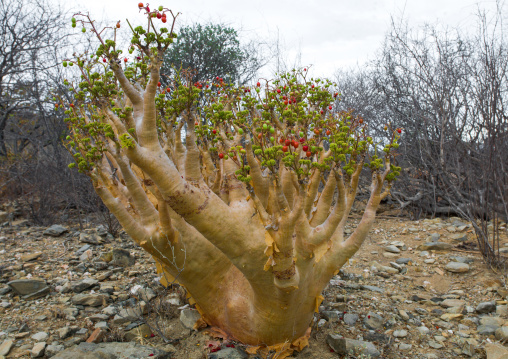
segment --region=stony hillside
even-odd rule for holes
[[[77,358],[248,358],[245,347],[226,338],[212,328],[193,330],[200,316],[186,301],[184,291],[176,286],[166,289],[160,284],[151,258],[124,235],[115,238],[101,226],[92,226],[80,231],[77,224],[61,223],[46,228],[31,226],[25,219],[4,223],[0,230],[0,358],[26,358],[30,357]],[[508,352],[503,346],[490,344],[508,340],[508,294],[503,275],[489,270],[477,250],[471,225],[457,218],[416,221],[386,217],[379,219],[362,249],[329,284],[315,320],[309,346],[294,357],[299,359],[376,357],[383,358],[485,358],[494,359]],[[502,225],[502,241],[508,245],[506,225]],[[351,232],[355,225],[354,217],[346,232]]]

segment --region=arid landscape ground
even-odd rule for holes
[[[246,354],[244,346],[226,338],[214,338],[208,327],[199,331],[191,329],[199,316],[186,301],[184,291],[176,286],[166,289],[160,284],[152,258],[122,233],[116,238],[91,220],[81,231],[77,222],[63,221],[50,227],[35,226],[23,218],[5,221],[0,231],[0,358],[54,357],[59,358],[142,358],[147,357],[185,359],[212,358],[256,358]],[[315,318],[308,347],[290,357],[301,359],[342,358],[485,358],[488,344],[508,340],[508,292],[502,271],[489,270],[477,248],[472,225],[456,217],[415,220],[381,214],[362,248],[330,283],[323,294],[324,299]],[[506,224],[501,224],[501,251],[508,247]],[[345,232],[350,233],[360,217],[355,214]],[[76,344],[89,341],[88,349],[76,350]],[[495,349],[502,354],[504,349],[500,346]],[[352,354],[339,354],[346,349]],[[283,358],[272,353],[271,358]]]

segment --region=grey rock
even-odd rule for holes
[[[418,247],[418,249],[426,251],[431,250],[448,250],[452,248],[454,246],[448,243],[440,242],[427,242]]]
[[[454,299],[447,299],[442,301],[441,300],[440,304],[442,307],[447,308],[458,307],[466,305],[464,300]]]
[[[499,317],[484,316],[479,320],[479,324],[482,325],[493,326],[497,328],[498,327],[500,327],[504,325],[505,321],[504,319]]]
[[[112,259],[111,264],[114,265],[124,267],[130,267],[134,265],[135,263],[135,259],[131,256],[129,251],[124,249],[119,249],[117,248],[112,250]]]
[[[411,258],[399,258],[394,261],[398,264],[407,264],[412,261]]]
[[[49,335],[47,333],[43,332],[39,332],[37,333],[32,335],[31,338],[39,342],[41,342],[45,341],[48,337]]]
[[[26,300],[31,299],[36,299],[46,295],[50,292],[50,288],[49,288],[44,280],[34,279],[20,279],[18,280],[14,280],[7,283],[13,291],[22,296],[22,298]]]
[[[487,336],[494,335],[498,327],[496,327],[488,325],[482,325],[477,327],[477,333],[480,335],[485,335]]]
[[[411,350],[412,348],[412,344],[408,344],[402,343],[399,346],[399,350],[404,351]]]
[[[0,346],[0,356],[7,356],[7,355],[10,351],[14,343],[14,341],[10,339],[6,339],[8,340],[3,341],[1,345]]]
[[[79,236],[80,242],[96,245],[101,243],[102,241],[101,237],[95,233],[80,233],[80,238]]]
[[[67,228],[60,225],[52,225],[52,226],[46,229],[43,233],[45,235],[53,236],[54,237],[58,237],[62,235],[63,234],[68,232],[68,230]]]
[[[395,262],[391,262],[389,263],[390,265],[391,266],[396,269],[400,272],[403,270],[403,267]]]
[[[109,327],[107,322],[105,321],[100,321],[102,322],[97,322],[94,327],[95,328],[108,329]]]
[[[236,348],[225,348],[215,353],[211,353],[208,355],[208,359],[244,359],[248,358],[248,355],[244,352]]]
[[[384,247],[384,250],[391,253],[400,253],[400,249],[393,245],[389,245],[389,246]]]
[[[325,319],[330,322],[335,322],[339,320],[339,312],[336,310],[332,310],[334,311],[322,311],[321,314],[323,317]]]
[[[384,319],[379,315],[375,313],[371,312],[369,312],[365,317],[364,321],[364,325],[369,329],[376,330],[376,329],[380,329],[383,325]]]
[[[426,242],[438,242],[439,238],[440,238],[440,234],[438,233],[432,233],[426,240]]]
[[[74,253],[78,256],[79,256],[83,253],[89,249],[91,249],[91,246],[88,244],[86,244],[84,245]]]
[[[503,327],[498,328],[495,332],[495,335],[496,339],[501,341],[504,342],[508,340],[508,327],[503,326]]]
[[[107,301],[110,297],[104,294],[78,294],[74,296],[73,296],[71,300],[73,304],[80,305],[92,306],[94,307],[98,306],[105,305]]]
[[[469,265],[465,263],[455,262],[449,262],[445,267],[445,268],[447,271],[455,273],[459,273],[468,272],[470,268],[469,269]]]
[[[58,353],[64,350],[66,348],[62,345],[55,345],[51,344],[53,345],[48,345],[45,350],[45,355],[48,357],[52,357]]]
[[[84,278],[84,279],[71,283],[71,288],[74,292],[79,293],[94,286],[99,283],[98,280],[91,278]]]
[[[368,290],[380,293],[384,293],[384,290],[381,288],[374,286],[366,285],[362,285],[362,289],[367,290]]]
[[[10,292],[11,290],[12,289],[8,286],[2,286],[4,287],[0,288],[0,295],[4,295]]]
[[[344,323],[345,323],[350,326],[354,326],[358,320],[359,319],[359,315],[358,314],[350,313],[346,313],[344,316]]]
[[[476,312],[480,314],[486,314],[491,313],[496,311],[496,302],[494,301],[490,301],[488,302],[483,302],[479,304],[476,308]]]
[[[139,359],[144,359],[152,356],[159,359],[171,359],[172,353],[151,347],[138,344],[134,342],[117,343],[119,342],[93,344],[95,343],[83,343],[65,350],[59,353],[52,358],[57,359]]]
[[[469,264],[474,262],[474,260],[473,258],[458,256],[452,256],[451,259],[457,262]]]
[[[77,308],[73,307],[71,307],[63,309],[63,312],[68,316],[76,317],[79,313],[79,310]]]
[[[183,309],[180,314],[180,320],[183,326],[188,329],[193,329],[194,325],[201,317],[201,316],[197,310],[189,309]]]
[[[439,349],[443,348],[443,345],[436,341],[430,340],[432,341],[428,341],[430,342],[428,343],[430,347],[435,349]]]
[[[430,329],[425,326],[419,326],[417,329],[419,333],[423,335],[427,335],[430,331]]]
[[[102,313],[107,314],[105,315],[111,316],[117,314],[119,311],[118,307],[114,306],[108,306],[102,310]]]
[[[46,347],[46,343],[44,342],[37,342],[33,347],[30,354],[32,358],[38,358],[43,356]]]
[[[73,332],[73,330],[69,327],[65,327],[58,329],[57,332],[59,336],[60,339],[65,339],[71,336]]]
[[[399,330],[396,330],[393,332],[393,336],[397,338],[403,338],[407,336],[408,334],[407,330],[403,329]]]
[[[364,355],[369,356],[372,358],[376,358],[380,357],[380,353],[377,349],[372,343],[368,342],[344,338],[338,335],[334,334],[329,334],[326,339],[328,344],[337,354],[342,355],[346,355],[350,354],[355,355]]]
[[[487,343],[485,346],[486,353],[488,359],[503,359],[508,357],[508,348],[504,347],[502,344],[496,343]]]
[[[456,234],[452,234],[448,237],[451,239],[460,242],[465,242],[469,239],[468,238],[466,233],[454,233]]]

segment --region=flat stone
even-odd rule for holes
[[[488,302],[483,302],[479,304],[476,308],[476,312],[480,314],[486,314],[491,313],[496,311],[496,302],[494,301],[490,301]]]
[[[52,357],[58,353],[64,350],[66,350],[65,349],[64,345],[48,345],[45,349],[45,353],[48,357]]]
[[[339,355],[362,355],[369,356],[372,358],[376,358],[380,357],[380,353],[375,346],[375,345],[369,342],[356,340],[345,338],[335,334],[329,334],[326,339],[326,341],[331,348]]]
[[[34,358],[38,358],[43,356],[46,347],[46,343],[44,342],[37,342],[33,347],[31,351],[31,357]]]
[[[424,326],[421,326],[417,328],[418,332],[419,332],[423,335],[427,335],[430,331],[430,329]]]
[[[445,313],[447,314],[443,314],[440,318],[445,321],[449,321],[462,319],[464,316],[465,315],[461,314]]]
[[[249,357],[246,353],[239,350],[235,348],[230,348],[226,347],[221,350],[214,353],[210,353],[207,358],[210,359],[246,359]]]
[[[384,289],[374,286],[366,285],[362,285],[362,289],[376,292],[380,293],[384,293]]]
[[[399,330],[396,330],[393,332],[393,336],[397,338],[403,338],[407,336],[408,334],[407,330],[403,329]]]
[[[36,252],[38,253],[33,253],[29,254],[21,255],[20,259],[22,260],[20,261],[27,262],[32,261],[38,258],[42,255],[42,252]]]
[[[456,241],[461,242],[465,242],[469,239],[468,238],[466,233],[457,233],[449,235],[449,238]]]
[[[357,314],[351,313],[348,313],[344,314],[343,320],[345,321],[343,322],[350,326],[354,326],[358,320],[359,319],[359,315]]]
[[[72,335],[73,330],[69,327],[64,327],[56,330],[58,334],[60,339],[65,339]]]
[[[394,261],[398,264],[408,264],[413,261],[412,260],[411,258],[399,258]]]
[[[10,339],[8,339],[4,341],[3,342],[0,346],[0,355],[2,356],[6,356],[10,351],[14,343],[14,341]]]
[[[495,335],[496,339],[501,341],[504,342],[508,340],[508,327],[503,326],[503,327],[498,328],[495,332]]]
[[[445,267],[445,268],[447,271],[455,273],[459,273],[468,272],[470,268],[468,264],[457,262],[449,262]]]
[[[438,349],[443,348],[443,345],[436,341],[430,340],[432,341],[428,341],[430,342],[428,343],[431,348]]]
[[[79,293],[94,286],[99,283],[98,280],[91,278],[84,278],[84,279],[71,283],[71,288],[74,292]]]
[[[440,306],[447,308],[463,306],[467,303],[463,300],[455,299],[446,299],[440,302]]]
[[[483,316],[485,317],[481,317],[479,322],[480,322],[481,325],[485,325],[489,326],[500,327],[504,325],[505,321],[503,318],[492,316]]]
[[[95,307],[98,306],[105,305],[109,297],[109,296],[102,294],[77,294],[71,298],[72,303],[78,305],[82,305]]]
[[[383,326],[384,320],[381,316],[375,313],[371,312],[370,311],[364,319],[364,325],[369,329],[375,330],[379,329]]]
[[[330,311],[322,311],[321,314],[325,320],[332,322],[335,322],[339,320],[339,313],[337,310],[334,310]]]
[[[477,327],[477,333],[480,335],[487,335],[485,336],[495,335],[495,333],[498,328],[498,327],[491,326],[487,325],[482,325]]]
[[[54,237],[58,237],[62,235],[63,234],[68,232],[68,230],[67,228],[60,225],[52,225],[52,226],[46,229],[43,233],[45,235],[53,236]]]
[[[384,250],[391,253],[400,253],[400,249],[393,245],[389,245],[389,246],[384,247]]]
[[[399,350],[404,351],[411,350],[412,348],[412,344],[401,343],[399,346]]]
[[[79,256],[80,255],[86,251],[92,248],[91,245],[87,244],[84,245],[74,253]]]
[[[112,254],[112,259],[111,264],[114,265],[122,267],[130,267],[134,265],[135,263],[135,259],[131,256],[129,251],[128,250],[116,248],[117,249],[113,249]]]
[[[128,341],[140,340],[144,339],[148,339],[152,336],[152,332],[149,326],[145,324],[143,324],[125,333],[125,339]]]
[[[183,309],[180,314],[180,320],[183,326],[188,329],[194,329],[194,326],[196,323],[201,317],[201,316],[197,310],[189,309]]]
[[[45,341],[48,337],[49,335],[45,332],[39,332],[37,333],[32,335],[31,338],[39,342],[41,342]]]
[[[438,233],[432,233],[426,240],[426,242],[438,242],[439,238],[440,238],[440,234]]]
[[[508,357],[508,348],[507,348],[501,344],[497,343],[486,343],[485,348],[486,353],[487,355],[487,359],[507,359]]]
[[[457,262],[469,264],[474,262],[474,259],[472,258],[460,256],[452,256],[451,259]]]
[[[116,342],[108,343],[87,343],[83,342],[78,345],[74,346],[59,353],[51,358],[56,359],[109,359],[144,359],[150,357],[154,357],[158,359],[170,359],[173,353],[152,347],[141,345],[135,342],[124,342],[120,343]]]
[[[102,241],[101,237],[95,233],[80,233],[79,239],[80,241],[81,242],[96,245],[100,244]]]
[[[23,299],[35,299],[44,296],[50,292],[50,288],[49,288],[44,280],[34,279],[19,279],[7,283],[12,290],[23,297]]]
[[[428,242],[419,246],[418,249],[421,250],[427,251],[430,250],[449,250],[453,248],[453,245],[449,244],[450,243],[438,242]]]

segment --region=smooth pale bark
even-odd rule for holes
[[[375,171],[372,180],[371,196],[361,221],[354,233],[344,242],[343,231],[356,194],[364,158],[359,158],[351,176],[346,176],[340,165],[333,165],[323,190],[319,193],[319,186],[323,179],[322,170],[314,168],[309,179],[299,179],[295,172],[280,165],[276,172],[271,174],[261,167],[260,162],[252,153],[252,139],[244,138],[246,150],[245,159],[250,167],[251,183],[240,182],[235,173],[239,168],[239,160],[232,158],[220,160],[204,144],[196,141],[194,113],[189,108],[182,112],[180,122],[176,124],[176,115],[160,135],[156,127],[157,113],[154,100],[159,79],[160,60],[155,59],[150,68],[150,79],[142,93],[124,77],[121,67],[113,69],[133,110],[122,120],[111,111],[105,111],[104,115],[113,128],[116,136],[132,136],[130,146],[122,146],[111,140],[109,158],[99,163],[92,176],[96,191],[130,236],[158,262],[168,279],[174,278],[188,290],[207,323],[219,327],[233,338],[251,345],[273,345],[286,342],[291,343],[306,333],[321,299],[321,292],[334,274],[360,248],[374,222],[376,209],[385,194],[382,190],[391,165],[385,160],[385,171]],[[233,141],[227,138],[225,125],[218,125],[219,135],[229,149],[242,141],[237,133]],[[332,153],[322,151],[317,162],[321,165]],[[282,132],[287,130],[282,122],[276,121],[277,130]],[[184,120],[186,124],[186,136],[181,139]],[[299,147],[294,156],[305,158]],[[332,208],[332,201],[335,191],[339,197]],[[136,124],[133,132],[128,130],[132,124]],[[120,180],[114,179],[116,170]]]

